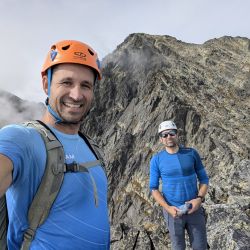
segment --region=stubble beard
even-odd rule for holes
[[[169,141],[171,142],[166,142],[165,146],[168,148],[174,148],[178,147],[178,145],[176,141]]]
[[[59,116],[61,117],[62,121],[61,123],[66,124],[79,125],[84,119],[88,113],[90,109],[90,107],[88,110],[84,111],[82,115],[79,119],[69,118],[65,117],[62,113],[58,112]]]
[[[62,107],[64,106],[64,103],[60,101],[59,104],[59,106],[53,107],[52,107],[56,112],[61,119],[62,120],[61,123],[64,124],[79,125],[84,119],[89,112],[90,108],[91,108],[91,104],[83,110],[82,115],[81,117],[77,119],[72,117],[73,118],[67,117],[68,112],[64,111],[63,112],[63,108],[61,109],[57,107],[63,106]],[[88,105],[85,102],[84,106]],[[63,113],[66,112],[66,115]]]

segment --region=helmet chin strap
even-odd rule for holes
[[[54,118],[55,120],[55,124],[62,123],[63,121],[59,116],[52,108],[49,103],[50,91],[51,86],[52,74],[52,70],[50,67],[47,71],[48,85],[48,96],[46,100],[46,104],[49,112]]]

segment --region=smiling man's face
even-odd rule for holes
[[[165,130],[161,132],[160,136],[160,140],[162,144],[166,147],[173,148],[178,146],[178,141],[177,130],[171,129],[167,130]]]
[[[80,123],[85,115],[90,109],[93,98],[93,91],[95,76],[93,71],[89,67],[77,64],[58,64],[53,70],[53,75],[51,85],[50,95],[49,99],[49,103],[51,107],[61,118],[64,122],[71,123]]]

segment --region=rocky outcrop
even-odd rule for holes
[[[160,122],[167,119],[174,119],[181,131],[180,139],[182,144],[196,148],[201,155],[210,178],[210,187],[205,205],[208,215],[207,225],[208,231],[208,239],[211,249],[250,249],[249,206],[250,198],[249,194],[250,112],[250,40],[246,38],[234,37],[226,37],[210,40],[201,45],[185,43],[168,36],[154,36],[143,34],[132,34],[111,54],[104,58],[103,65],[103,79],[95,85],[95,102],[91,112],[83,126],[84,130],[94,137],[104,149],[109,180],[109,193],[110,215],[112,227],[112,240],[111,249],[170,249],[169,236],[162,215],[161,209],[153,200],[149,193],[148,185],[149,177],[149,161],[153,154],[161,148],[157,135],[157,127]]]

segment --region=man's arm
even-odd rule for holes
[[[200,197],[196,197],[198,198],[193,199],[187,202],[192,204],[192,209],[188,212],[189,214],[194,212],[195,211],[201,206],[202,200]],[[198,196],[204,197],[204,199],[207,192],[208,188],[208,185],[206,184],[199,184],[199,187]]]
[[[174,218],[178,217],[177,216],[177,212],[179,211],[179,209],[173,206],[169,206],[166,202],[164,198],[160,192],[160,191],[155,189],[153,190],[152,191],[152,195],[153,197],[156,201],[158,203]]]
[[[205,196],[206,194],[208,189],[208,185],[206,184],[201,184],[199,185],[199,189],[198,196],[206,197]]]
[[[12,175],[13,165],[11,160],[7,157],[1,154],[0,155],[0,197],[2,197],[10,185],[12,181]]]
[[[207,193],[209,181],[209,178],[207,174],[204,166],[201,160],[199,153],[195,150],[193,150],[195,162],[195,169],[196,173],[199,183],[199,188],[197,196],[201,196],[201,198],[200,198],[198,197],[187,202],[192,204],[192,209],[188,212],[189,214],[192,213],[198,209],[201,205],[203,199],[202,198],[203,197],[205,198],[206,193]]]

